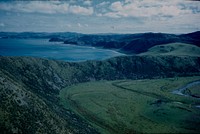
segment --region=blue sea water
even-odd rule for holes
[[[77,46],[68,44],[64,44],[60,42],[49,42],[48,39],[0,39],[0,55],[5,56],[28,56],[44,58],[53,59],[59,60],[76,62],[80,61],[93,60],[101,60],[117,56],[124,55],[115,51],[103,49],[93,48],[95,47],[81,46]]]

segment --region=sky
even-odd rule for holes
[[[184,0],[64,0],[39,1],[23,0],[0,0],[0,31],[9,32],[67,32],[90,33],[137,33],[152,32],[175,33],[187,33],[196,31],[200,31],[200,1]]]

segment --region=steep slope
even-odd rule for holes
[[[59,104],[57,95],[62,86],[66,86],[66,83],[71,84],[70,80],[69,82],[64,82],[60,75],[61,74],[57,75],[57,71],[61,71],[56,67],[57,63],[53,61],[44,60],[40,59],[28,58],[24,58],[14,57],[16,58],[0,57],[0,71],[1,75],[0,80],[0,88],[1,104],[0,109],[1,117],[0,124],[2,133],[58,133],[56,134],[65,133],[99,133],[92,128],[89,124],[85,122],[79,117],[69,110],[61,108]],[[69,74],[66,73],[65,80],[72,79]],[[70,71],[70,68],[65,68],[69,71]]]
[[[68,132],[77,133],[99,133],[91,127],[88,123],[68,109],[64,109],[59,103],[59,98],[58,96],[61,89],[73,84],[91,81],[106,80],[129,79],[158,78],[167,77],[200,75],[200,57],[187,57],[165,56],[128,56],[112,58],[104,61],[91,61],[79,63],[72,63],[27,57],[4,57],[0,56],[0,71],[1,75],[0,82],[0,88],[1,104],[0,108],[1,118],[0,126],[3,133],[13,132],[36,133],[41,133],[45,132],[50,133],[64,133]]]
[[[27,87],[22,84],[15,81],[0,71],[0,94],[1,98],[0,101],[1,105],[0,110],[0,127],[1,133],[66,133],[73,132],[70,128],[68,123],[66,122],[64,118],[60,118],[40,97],[33,93],[29,91],[28,91]]]

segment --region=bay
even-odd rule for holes
[[[5,56],[27,56],[44,58],[60,60],[67,61],[76,62],[90,60],[103,60],[109,58],[119,56],[124,54],[122,54],[112,50],[101,49],[92,47],[84,46],[75,46],[77,45],[64,44],[60,42],[49,42],[48,39],[0,39],[0,55]]]

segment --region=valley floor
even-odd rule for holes
[[[62,89],[60,93],[61,102],[66,109],[70,109],[75,112],[81,117],[86,120],[92,125],[98,129],[102,133],[145,133],[198,133],[199,128],[200,124],[200,108],[196,107],[196,106],[200,105],[200,99],[197,97],[176,95],[178,94],[171,93],[175,90],[181,88],[191,82],[200,80],[199,75],[194,77],[181,77],[161,79],[128,80],[107,81],[103,81],[82,83],[69,87]],[[200,90],[200,86],[199,84],[194,87],[187,88],[187,92],[192,92],[192,94],[199,94]]]

